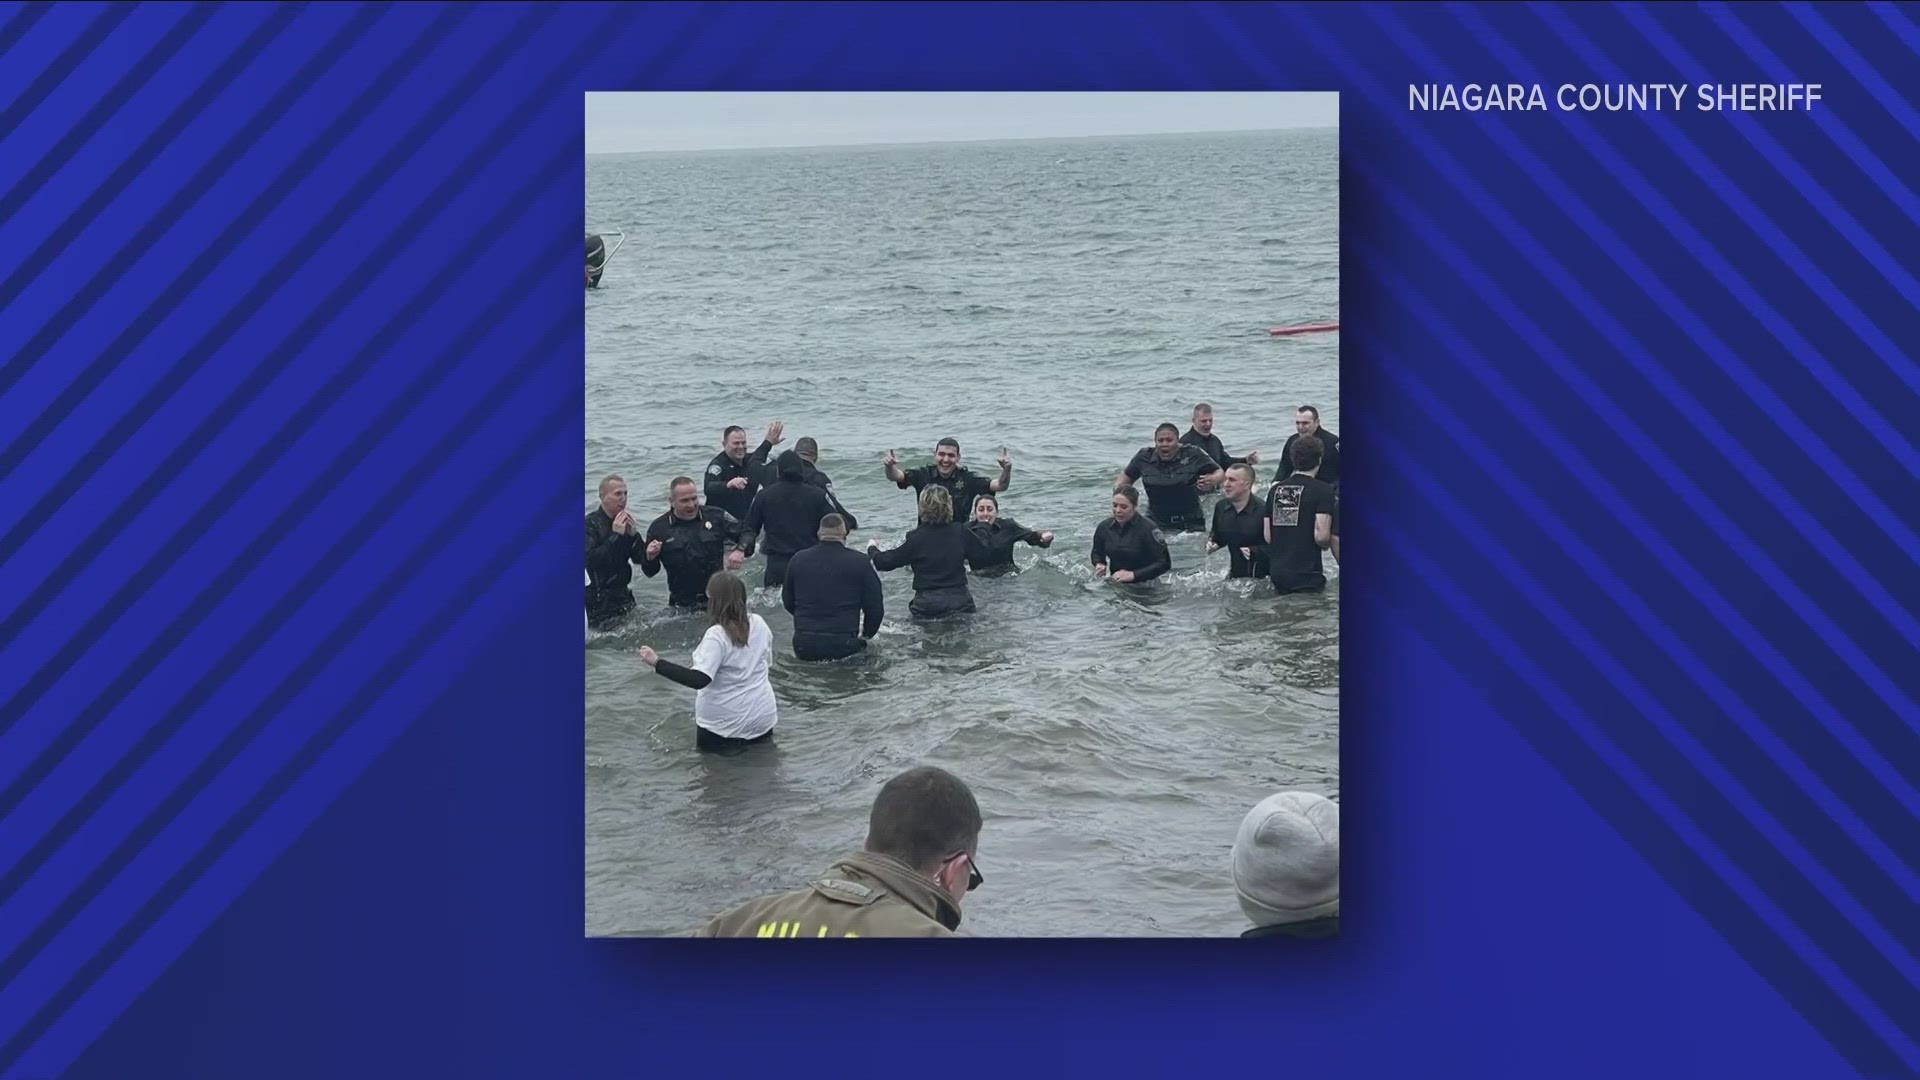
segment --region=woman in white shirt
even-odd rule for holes
[[[768,676],[772,652],[771,630],[761,617],[747,611],[747,593],[739,576],[722,570],[712,575],[706,586],[708,629],[694,652],[690,667],[660,658],[650,646],[639,649],[640,659],[660,675],[696,690],[695,715],[698,749],[728,751],[770,740],[777,718],[777,705]]]

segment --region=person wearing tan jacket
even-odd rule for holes
[[[974,856],[983,821],[976,800],[966,784],[945,770],[925,765],[903,772],[884,785],[873,804],[865,850],[837,859],[823,875],[798,890],[749,902],[715,918],[692,936],[741,938],[952,937],[961,922],[961,899],[984,881]]]

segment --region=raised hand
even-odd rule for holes
[[[645,554],[648,560],[657,560],[664,545],[663,540],[655,539],[648,543]]]
[[[783,440],[783,422],[776,420],[770,424],[767,429],[765,438],[770,444],[777,445]]]
[[[655,666],[659,658],[656,652],[650,646],[642,646],[639,650],[639,656],[642,662],[651,668]]]

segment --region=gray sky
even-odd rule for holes
[[[598,92],[585,95],[585,144],[588,153],[1146,134],[1338,126],[1338,95],[1332,92],[1098,93],[997,92],[993,93],[760,93]]]

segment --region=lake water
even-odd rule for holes
[[[693,750],[692,693],[647,670],[634,653],[644,643],[684,663],[705,624],[665,610],[665,578],[634,578],[639,607],[627,625],[586,638],[587,933],[678,933],[751,896],[796,887],[863,840],[867,810],[881,782],[917,762],[945,766],[972,785],[986,820],[978,857],[989,882],[966,899],[964,933],[1015,936],[1229,936],[1247,928],[1230,885],[1228,856],[1238,822],[1258,799],[1287,787],[1338,797],[1339,575],[1331,556],[1324,595],[1277,597],[1266,582],[1227,582],[1227,552],[1206,556],[1199,534],[1172,536],[1173,573],[1134,590],[1094,579],[1087,555],[1117,472],[1165,420],[1186,429],[1194,402],[1210,401],[1229,451],[1263,450],[1262,493],[1299,404],[1312,403],[1339,433],[1338,333],[1270,339],[1269,325],[1338,320],[1338,132],[1320,131],[599,156],[587,159],[587,226],[629,234],[598,290],[587,292],[585,514],[600,476],[620,472],[643,523],[665,511],[668,480],[701,474],[727,424],[743,424],[756,444],[769,420],[821,443],[820,465],[863,527],[849,543],[896,545],[914,523],[915,499],[883,478],[881,456],[894,447],[904,468],[927,462],[939,437],[960,439],[964,464],[990,475],[1003,445],[1015,464],[1001,513],[1058,536],[1051,550],[1017,548],[1018,574],[974,581],[978,615],[929,628],[910,621],[911,570],[883,574],[889,616],[867,657],[829,666],[796,662],[777,590],[759,590],[761,556],[746,565],[753,606],[776,631],[777,746],[719,759]]]

